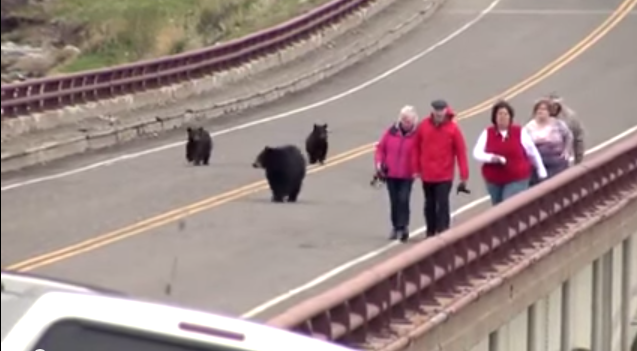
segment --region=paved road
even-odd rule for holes
[[[443,96],[461,111],[509,88],[560,56],[596,28],[621,1],[617,0],[558,0],[540,3],[532,0],[503,0],[499,7],[472,28],[420,60],[372,86],[334,102],[285,119],[220,136],[212,168],[185,167],[182,148],[171,149],[83,173],[2,193],[2,266],[7,265],[127,226],[148,218],[262,179],[262,175],[249,167],[256,153],[266,144],[301,143],[313,122],[329,122],[334,155],[371,142],[391,123],[402,105],[410,102],[426,113],[429,100]],[[38,272],[102,285],[161,299],[175,261],[173,302],[235,314],[242,313],[341,264],[385,245],[387,229],[385,193],[368,187],[372,159],[369,154],[309,176],[300,204],[272,205],[268,193],[261,191],[189,216],[182,221],[161,225],[111,245],[38,268]],[[553,89],[565,94],[588,128],[588,143],[592,146],[636,125],[634,93],[637,86],[636,48],[631,43],[637,30],[637,16],[631,15],[602,41],[555,75],[514,99],[521,118],[526,118],[534,98]],[[489,4],[486,0],[450,0],[450,4],[434,19],[381,54],[323,84],[281,102],[212,126],[215,131],[307,105],[351,88],[383,72],[454,32]],[[4,184],[72,168],[154,146],[155,142],[144,142],[115,151],[82,157],[3,180]],[[489,118],[484,114],[460,122],[470,143],[474,141]],[[471,196],[454,197],[455,209],[485,195],[474,163]],[[420,188],[415,189],[413,227],[422,226]],[[525,10],[566,10],[549,13]]]

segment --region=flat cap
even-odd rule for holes
[[[432,101],[431,106],[433,109],[438,111],[446,109],[448,107],[448,103],[445,100],[439,99],[437,100]]]

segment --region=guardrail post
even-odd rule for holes
[[[602,348],[599,350],[612,350],[612,340],[613,328],[612,330],[613,300],[613,251],[612,249],[602,257],[602,306]]]
[[[611,250],[595,261],[593,269],[593,306],[594,306],[592,323],[593,327],[592,335],[593,339],[591,343],[593,350],[611,350],[612,340],[612,281],[613,259],[613,252]]]
[[[560,338],[560,350],[565,351],[570,350],[571,346],[571,284],[570,280],[566,280],[562,285],[561,292],[561,317],[560,323],[561,325],[560,330],[561,335]]]
[[[631,293],[633,282],[632,262],[633,248],[633,237],[629,236],[622,244],[622,259],[621,298],[620,312],[621,314],[620,340],[621,350],[629,350],[631,334],[630,332],[631,326],[632,298]]]
[[[592,283],[592,302],[591,343],[591,349],[596,350],[601,350],[601,333],[602,325],[601,321],[602,317],[601,308],[601,269],[601,259],[597,259],[593,262]]]
[[[499,330],[495,330],[489,334],[488,345],[489,343],[488,347],[489,351],[498,351],[500,350],[499,337]]]
[[[537,330],[537,309],[536,304],[532,304],[532,305],[528,307],[527,314],[527,351],[538,351],[537,346],[537,339],[538,335]]]

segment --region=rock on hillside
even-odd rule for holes
[[[45,76],[50,70],[58,64],[74,57],[80,53],[78,48],[65,44],[61,41],[56,39],[56,35],[52,35],[50,28],[54,28],[55,24],[47,23],[41,19],[24,15],[24,9],[29,6],[52,0],[2,0],[2,44],[1,48],[2,66],[2,82],[6,83],[29,78]],[[23,36],[27,38],[36,38],[36,40],[21,41]],[[22,31],[32,32],[25,36]]]
[[[30,17],[23,15],[25,7],[52,0],[2,0],[2,82],[6,83],[25,79],[45,76],[56,65],[79,54],[79,50],[75,47],[56,42],[49,33],[42,32],[41,28],[50,28],[52,24],[46,23],[36,17]],[[34,43],[27,41],[23,43],[20,31],[31,31],[35,31],[36,35],[29,35],[25,37],[38,38]]]
[[[12,42],[2,43],[2,81],[6,83],[16,81],[22,80],[26,78],[36,78],[45,76],[51,68],[55,67],[58,63],[63,62],[79,55],[80,51],[78,48],[71,46],[66,46],[60,49],[52,47],[42,48],[34,47],[27,45],[18,45]]]
[[[31,3],[31,0],[1,0],[1,30],[3,35],[8,32],[13,30],[19,25],[20,19],[13,16],[14,11],[21,9]]]

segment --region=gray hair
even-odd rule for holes
[[[415,124],[418,122],[419,116],[415,108],[416,107],[414,107],[410,105],[406,105],[401,109],[399,114],[398,121],[399,122],[404,118],[408,118],[411,122]]]
[[[546,99],[554,103],[558,103],[561,107],[560,117],[572,118],[575,117],[576,113],[575,111],[564,103],[564,98],[556,93],[554,92],[550,94],[549,94]]]

